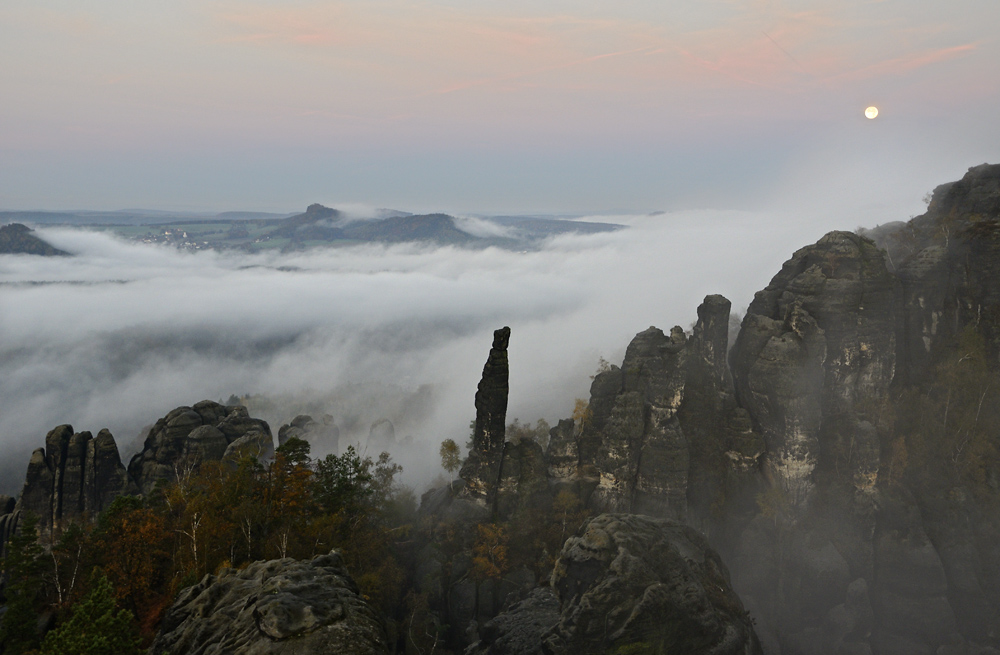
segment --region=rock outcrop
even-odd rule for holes
[[[239,653],[243,655],[383,655],[391,652],[381,619],[362,598],[338,553],[334,552],[305,561],[283,559],[257,562],[240,571],[229,569],[217,575],[207,575],[198,584],[183,590],[165,616],[150,652],[159,655],[203,655],[211,653]]]
[[[560,600],[551,587],[541,587],[534,590],[524,599],[515,603],[505,611],[484,624],[479,632],[480,640],[466,651],[467,655],[545,655],[543,638],[560,620]]]
[[[35,450],[29,462],[23,489],[15,509],[20,512],[31,512],[39,518],[39,531],[43,536],[58,532],[70,522],[96,518],[118,495],[138,492],[121,462],[115,440],[108,430],[101,430],[95,439],[90,432],[74,432],[72,426],[62,424],[48,433],[45,448]]]
[[[688,447],[677,414],[684,397],[686,350],[686,336],[679,327],[672,330],[669,336],[652,327],[635,337],[629,345],[621,368],[614,367],[598,375],[593,386],[599,393],[591,400],[590,419],[581,436],[581,450],[594,450],[593,462],[599,475],[599,481],[590,501],[601,511],[636,512],[682,519],[686,516],[687,475],[690,463]]]
[[[297,415],[289,424],[285,424],[280,427],[278,433],[278,446],[282,445],[290,438],[295,437],[307,441],[315,447],[319,446],[323,449],[334,453],[339,452],[339,445],[340,431],[332,415],[324,414],[319,421],[314,420],[310,415]]]
[[[460,472],[460,476],[466,483],[464,494],[474,501],[492,508],[496,497],[505,443],[506,415],[509,387],[509,369],[507,352],[510,336],[509,326],[494,331],[493,343],[475,397],[476,416],[471,450]]]
[[[579,655],[618,652],[632,646],[634,652],[697,653],[708,655],[759,655],[761,651],[752,624],[737,595],[730,589],[728,572],[720,557],[696,531],[680,522],[633,515],[604,514],[591,519],[576,536],[566,540],[550,582],[561,603],[560,620],[544,638],[546,650],[554,655],[570,654]]]
[[[705,523],[711,515],[748,511],[736,501],[749,493],[764,445],[745,409],[738,406],[727,362],[730,302],[721,296],[708,296],[698,310],[698,319],[690,338],[677,326],[668,335],[653,327],[635,336],[620,367],[612,365],[594,377],[588,408],[576,435],[571,424],[561,424],[552,431],[547,455],[548,470],[554,488],[573,488],[597,511],[633,512]]]
[[[261,460],[273,458],[274,448],[270,428],[265,421],[250,417],[246,408],[239,405],[225,406],[205,399],[191,407],[178,407],[156,422],[145,440],[143,450],[132,458],[128,466],[128,472],[143,494],[151,492],[159,481],[175,481],[179,472],[196,467],[200,462],[227,458],[237,460],[244,455],[252,455]]]
[[[982,340],[987,352],[982,371],[997,371],[1000,301],[1000,165],[973,167],[961,181],[937,188],[925,215],[867,232],[878,241],[837,231],[795,254],[751,306],[731,357],[738,398],[768,443],[762,472],[771,490],[759,497],[762,513],[740,533],[731,564],[735,586],[759,621],[761,637],[774,653],[854,652],[895,653],[974,652],[1000,645],[1000,596],[990,591],[1000,585],[1000,529],[996,520],[1000,467],[985,435],[976,458],[977,476],[960,473],[960,455],[991,396],[989,379],[976,383],[970,409],[953,409],[953,423],[972,412],[964,432],[947,429],[952,395],[971,374],[957,364],[942,369],[947,361],[962,362],[976,356],[963,340]],[[941,412],[925,414],[933,429],[912,422],[902,431],[893,425],[924,404],[938,402]],[[953,450],[930,456],[951,435],[957,440]],[[907,447],[918,460],[906,470]],[[919,398],[918,405],[900,405],[906,397]]]
[[[815,482],[813,471],[841,471],[850,468],[851,484],[859,491],[873,490],[879,465],[879,443],[869,420],[887,391],[894,375],[896,348],[895,320],[898,282],[886,267],[885,258],[872,241],[847,232],[831,232],[814,245],[797,251],[763,291],[756,293],[731,356],[738,400],[749,412],[767,443],[766,467],[796,508],[807,504]]]
[[[370,427],[367,443],[368,452],[376,453],[380,453],[384,451],[393,451],[397,444],[394,426],[390,420],[383,418],[374,422]]]

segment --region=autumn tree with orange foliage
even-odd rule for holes
[[[115,590],[115,596],[122,606],[132,611],[141,625],[148,627],[156,623],[172,598],[166,584],[169,573],[170,547],[171,536],[166,527],[165,518],[143,503],[141,497],[121,496],[114,500],[110,508],[101,515],[93,536],[93,546],[97,562],[104,571]]]
[[[499,580],[509,570],[508,551],[508,544],[509,540],[507,530],[501,523],[482,523],[477,526],[477,538],[473,548],[473,563],[472,574],[475,579],[480,580],[492,579]]]

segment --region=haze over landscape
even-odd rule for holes
[[[648,655],[683,652],[725,655],[992,655],[1000,652],[1000,145],[1000,4],[993,0],[524,1],[466,0],[178,0],[167,2],[0,2],[0,555],[0,655],[69,655],[58,640],[91,634],[72,619],[83,595],[101,592],[122,609],[119,653],[253,652],[510,655]],[[41,565],[27,566],[37,518]],[[262,588],[290,579],[278,599]]]

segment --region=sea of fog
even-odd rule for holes
[[[575,398],[585,398],[600,356],[619,364],[632,335],[650,326],[691,328],[704,295],[721,292],[741,311],[794,251],[835,228],[854,228],[791,214],[724,211],[691,211],[648,216],[599,216],[595,220],[627,224],[628,229],[610,233],[560,236],[529,252],[412,245],[336,247],[288,254],[197,253],[123,241],[103,233],[69,229],[38,228],[38,235],[75,257],[0,256],[0,494],[18,492],[31,449],[43,446],[45,433],[63,422],[95,433],[106,426],[116,437],[126,461],[140,446],[140,431],[176,406],[246,395],[261,399],[258,412],[276,429],[300,411],[331,414],[342,430],[341,444],[365,441],[371,422],[389,417],[399,439],[410,437],[413,446],[396,453],[408,482],[419,488],[441,473],[437,450],[445,437],[465,443],[474,414],[473,397],[496,327],[511,326],[509,419],[556,421],[571,414]]]

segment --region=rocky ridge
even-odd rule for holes
[[[143,449],[132,458],[127,468],[123,465],[114,436],[105,428],[95,437],[89,432],[77,432],[69,425],[58,426],[46,435],[45,446],[34,451],[29,461],[22,491],[18,499],[0,498],[0,546],[6,543],[18,524],[23,512],[32,512],[39,520],[38,528],[44,543],[49,543],[71,522],[92,521],[120,495],[150,494],[160,482],[174,481],[203,462],[211,460],[238,461],[243,455],[251,455],[263,461],[273,457],[274,449],[270,429],[266,422],[250,417],[245,407],[235,405],[227,406],[206,400],[189,407],[178,407],[156,422],[145,440]]]
[[[1000,642],[1000,527],[995,508],[1000,497],[1000,461],[992,458],[988,440],[976,479],[948,474],[943,461],[927,460],[934,471],[899,473],[906,463],[904,446],[915,438],[897,434],[895,408],[912,393],[940,401],[945,418],[951,393],[939,385],[945,361],[954,368],[974,353],[952,355],[960,338],[982,339],[986,347],[985,370],[1000,370],[1000,165],[972,167],[963,180],[937,188],[926,215],[877,231],[877,242],[858,234],[835,232],[796,252],[751,304],[727,363],[729,301],[707,296],[692,334],[651,328],[634,337],[621,366],[610,366],[594,378],[588,409],[581,421],[562,421],[551,431],[548,447],[540,457],[529,448],[512,461],[527,462],[515,486],[546,502],[538,490],[573,491],[591,511],[629,512],[682,520],[701,529],[730,565],[734,586],[757,622],[765,653],[994,653]],[[477,433],[475,471],[500,471],[492,491],[485,476],[461,475],[483,497],[504,495],[503,467],[515,445],[499,446],[496,434]],[[521,494],[500,506],[500,517],[525,501]],[[992,387],[980,382],[979,412]],[[948,457],[958,458],[966,438]]]

